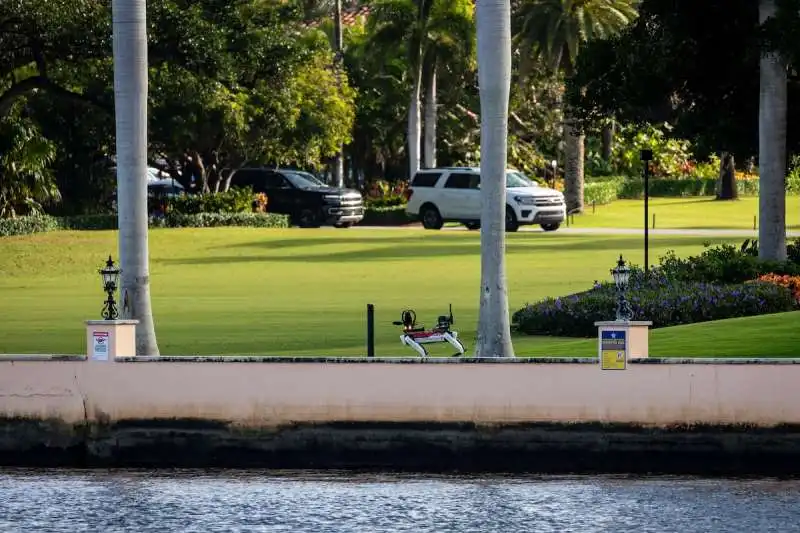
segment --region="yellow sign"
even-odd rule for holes
[[[601,351],[602,365],[602,370],[626,370],[626,359],[624,351],[606,350]]]
[[[627,350],[626,337],[626,332],[623,330],[606,330],[601,332],[600,339],[600,348],[601,370],[625,370],[627,359],[626,354]]]

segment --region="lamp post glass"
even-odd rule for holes
[[[102,312],[102,317],[107,320],[114,320],[118,318],[118,311],[114,298],[114,294],[117,288],[119,277],[121,270],[115,265],[110,255],[104,268],[98,271],[102,275],[103,289],[107,294],[107,298],[104,304]]]
[[[615,268],[611,270],[615,285],[617,289],[618,299],[617,298],[616,317],[616,321],[630,321],[633,317],[632,309],[626,298],[625,294],[628,287],[631,272],[621,254]]]

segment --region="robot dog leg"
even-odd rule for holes
[[[428,353],[426,349],[422,345],[417,342],[409,335],[401,335],[401,343],[410,347],[416,351],[422,358],[428,357]]]

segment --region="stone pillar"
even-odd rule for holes
[[[136,355],[135,344],[135,329],[139,321],[135,320],[88,320],[86,324],[87,360],[92,361],[114,362],[117,357],[132,357]]]
[[[603,321],[594,323],[598,328],[598,356],[601,364],[601,368],[609,370],[625,370],[628,359],[640,359],[649,357],[649,328],[653,323],[649,321]]]

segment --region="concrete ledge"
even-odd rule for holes
[[[463,364],[599,364],[597,357],[522,357],[512,358],[434,357],[426,359],[411,357],[383,357],[369,358],[363,357],[297,356],[228,355],[220,356],[177,355],[153,357],[149,356],[123,357],[116,358],[116,362],[139,363],[275,363],[336,364]],[[662,364],[739,365],[789,365],[800,364],[800,358],[739,358],[735,357],[725,358],[651,357],[631,360],[627,363],[638,365]],[[77,354],[0,354],[0,362],[29,361],[85,361],[88,357]]]
[[[0,354],[0,362],[31,361],[87,361],[87,355],[74,354]]]

